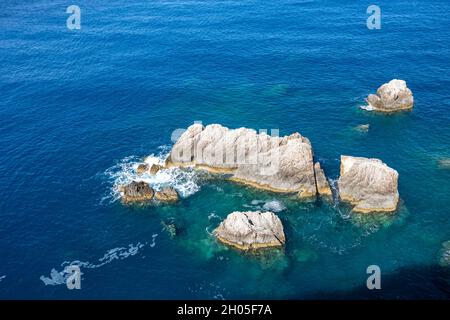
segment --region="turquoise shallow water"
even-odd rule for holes
[[[445,1],[378,1],[382,11],[382,30],[368,30],[365,25],[367,1],[279,1],[271,4],[254,1],[196,2],[160,1],[77,1],[82,10],[82,30],[69,32],[65,25],[67,4],[62,1],[4,1],[0,6],[0,298],[186,298],[190,299],[275,298],[442,298],[449,298],[449,272],[436,265],[442,241],[450,240],[450,170],[438,162],[450,158],[450,148],[449,3]],[[297,131],[311,140],[314,152],[330,179],[338,179],[340,154],[379,158],[398,171],[401,206],[394,216],[363,217],[351,214],[346,206],[323,202],[303,203],[291,197],[259,191],[201,174],[185,173],[169,177],[186,196],[175,206],[125,207],[115,199],[111,189],[117,179],[126,179],[130,164],[149,155],[167,152],[173,131],[196,122],[217,123],[234,128],[279,129],[282,136]],[[287,240],[286,249],[258,255],[242,254],[216,243],[209,233],[233,210],[258,209],[267,205],[276,209],[285,227]],[[361,110],[366,95],[394,77],[406,80],[417,101],[413,112],[385,116]],[[58,274],[73,261],[82,261],[82,290],[68,290]],[[375,292],[366,290],[366,267],[372,264],[381,266],[382,290]],[[179,233],[172,239],[160,222],[177,224]],[[360,124],[371,124],[367,134],[353,129]]]

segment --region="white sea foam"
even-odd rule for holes
[[[153,248],[154,246],[155,248],[156,242],[156,237],[159,235],[157,234],[153,234],[152,237],[152,242],[149,246]]]
[[[155,247],[156,243],[155,241],[158,234],[152,234],[152,241],[149,245],[148,243],[143,244],[139,242],[136,244],[131,244],[127,247],[119,247],[108,250],[105,254],[94,263],[86,261],[74,260],[76,261],[64,261],[60,266],[64,268],[60,271],[59,271],[54,268],[53,267],[50,273],[50,277],[47,277],[41,274],[40,280],[46,285],[58,285],[65,284],[68,276],[71,274],[66,271],[67,267],[72,266],[77,266],[84,269],[96,269],[110,263],[115,260],[122,260],[135,255],[143,248],[147,245],[152,248]]]
[[[369,103],[369,105],[362,105],[358,107],[360,108],[367,111],[372,111],[374,110],[373,105],[372,107]]]
[[[220,219],[220,217],[214,212],[210,213],[208,216],[208,220],[215,219]]]
[[[339,194],[338,183],[338,179],[329,179],[329,184],[332,191],[333,199],[333,206],[336,207],[339,205]]]
[[[280,212],[286,210],[285,206],[282,202],[278,200],[271,199],[269,200],[252,200],[250,205],[248,204],[244,204],[243,206],[247,208],[250,208],[254,210],[263,210],[275,212]]]
[[[263,209],[266,210],[274,212],[280,212],[286,209],[286,208],[283,203],[277,200],[267,201],[263,206]]]
[[[50,275],[50,277],[41,276],[40,279],[46,286],[49,285],[60,285],[66,283],[66,280],[69,275],[69,274],[65,272],[65,270],[58,272],[56,269],[52,268]]]
[[[5,276],[7,275],[2,275],[4,276],[0,276],[0,282],[7,277]]]
[[[106,198],[113,201],[120,199],[121,195],[119,190],[119,186],[128,184],[134,181],[143,181],[147,183],[154,189],[158,191],[165,187],[172,187],[184,198],[189,196],[200,190],[199,177],[199,173],[191,168],[175,168],[161,169],[155,174],[151,174],[147,172],[140,174],[137,173],[137,167],[142,162],[137,156],[132,156],[124,159],[114,166],[108,169],[105,173],[112,181],[113,186],[111,192]],[[168,155],[169,151],[169,147],[161,147],[161,152],[156,155],[153,154],[145,158],[144,162],[150,166],[153,164],[163,165]]]

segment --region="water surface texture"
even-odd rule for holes
[[[450,298],[450,270],[437,266],[441,244],[450,239],[450,170],[444,159],[450,159],[450,3],[446,1],[376,1],[382,11],[382,29],[369,31],[366,26],[368,1],[122,1],[78,0],[74,3],[46,0],[32,1],[14,0],[0,2],[0,298],[73,299],[109,298],[132,299],[223,299],[252,298],[297,299],[330,298]],[[338,179],[340,154],[380,158],[399,172],[400,207],[396,215],[363,216],[352,214],[347,206],[324,202],[302,203],[293,197],[259,191],[199,173],[175,171],[152,179],[153,185],[173,184],[184,198],[176,205],[123,206],[114,192],[113,185],[133,178],[132,166],[146,156],[163,157],[172,146],[172,131],[189,126],[196,120],[204,124],[219,123],[230,128],[279,129],[282,136],[297,131],[311,140],[316,158],[332,181]],[[276,211],[285,226],[287,242],[285,249],[257,255],[243,254],[218,244],[210,233],[229,212],[262,208]],[[393,78],[405,79],[416,100],[414,111],[387,116],[361,110],[366,95]],[[63,270],[69,264],[78,264],[82,271],[81,290],[67,290]],[[375,264],[382,268],[382,290],[366,290],[366,267]],[[66,7],[76,3],[81,9],[81,30],[66,29]],[[173,223],[179,230],[173,239],[164,227]],[[361,124],[370,124],[369,132],[354,130]]]

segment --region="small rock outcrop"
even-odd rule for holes
[[[341,156],[341,160],[340,177],[338,182],[339,194],[341,200],[349,202],[354,205],[353,211],[365,213],[374,212],[392,212],[396,210],[399,199],[398,188],[398,172],[388,166],[378,159],[371,159],[359,157]]]
[[[155,174],[162,168],[162,166],[157,164],[152,164],[152,166],[150,168],[150,174],[154,175]]]
[[[405,80],[400,80],[394,79],[378,88],[377,93],[375,94],[370,94],[367,98],[367,102],[375,111],[389,112],[393,112],[412,109],[414,104],[414,100],[413,95],[411,91],[407,86]]]
[[[134,181],[129,184],[121,187],[120,186],[120,190],[122,194],[122,200],[125,202],[139,202],[151,200],[154,196],[154,192],[152,188],[146,183],[142,181],[138,182]]]
[[[319,162],[316,162],[314,166],[315,174],[316,179],[317,191],[319,195],[324,196],[330,197],[332,196],[332,192],[328,181],[322,168],[321,167]]]
[[[200,124],[194,124],[189,127],[180,137],[173,147],[167,162],[167,166],[194,166],[208,170],[212,172],[229,174],[231,180],[248,184],[252,186],[277,192],[296,193],[302,198],[315,197],[316,189],[314,173],[312,148],[309,140],[298,133],[283,137],[271,136],[263,132],[258,134],[255,130],[245,128],[229,129],[217,124],[209,125],[205,127]]]
[[[161,190],[156,192],[155,195],[155,199],[162,202],[174,202],[178,201],[179,197],[178,193],[174,188],[170,187],[166,187]]]
[[[285,237],[282,224],[278,216],[271,212],[250,211],[248,212],[234,212],[228,215],[226,219],[213,231],[218,240],[228,245],[230,245],[242,250],[257,249],[262,248],[283,246],[285,242]]]
[[[137,167],[136,171],[138,174],[142,174],[148,170],[148,165],[146,164],[139,164]]]

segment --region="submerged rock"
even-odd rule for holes
[[[321,167],[319,162],[316,162],[314,166],[316,181],[318,195],[319,194],[323,196],[327,196],[331,197],[332,196],[332,192],[328,181],[326,177],[322,168]]]
[[[171,238],[175,238],[175,237],[177,234],[177,229],[174,223],[167,223],[163,221],[162,220],[161,225],[162,225],[164,230],[168,233]]]
[[[439,265],[443,267],[450,267],[450,241],[447,241],[442,244],[442,248],[440,254],[439,261]]]
[[[123,202],[137,202],[150,200],[154,197],[154,192],[152,188],[146,183],[142,181],[138,182],[134,181],[129,184],[121,187],[122,197]]]
[[[148,169],[148,165],[146,164],[139,164],[136,170],[137,173],[140,174],[141,174],[147,171]]]
[[[200,124],[194,124],[183,133],[173,147],[167,162],[167,166],[194,166],[218,173],[226,173],[230,175],[231,180],[248,184],[252,186],[277,192],[297,193],[302,198],[312,197],[316,195],[316,188],[314,175],[312,147],[308,139],[297,133],[284,137],[270,136],[266,133],[258,133],[253,129],[241,128],[232,130],[217,124],[208,125],[204,127]]]
[[[224,243],[235,247],[242,250],[254,249],[283,246],[285,242],[285,237],[283,227],[279,218],[273,212],[248,211],[250,212],[234,212],[228,215],[226,219],[213,231],[218,240]]]
[[[363,133],[367,133],[369,131],[370,125],[368,124],[362,124],[360,125],[359,125],[354,128],[355,130]]]
[[[341,200],[351,202],[354,206],[353,211],[365,213],[379,211],[384,212],[391,212],[396,210],[399,199],[398,188],[398,172],[388,166],[378,159],[371,159],[359,157],[341,156],[341,162],[340,177],[338,182],[339,194]]]
[[[443,169],[450,169],[450,158],[441,158],[443,159],[439,159],[438,164],[439,162],[439,167]]]
[[[155,199],[160,201],[163,202],[174,202],[178,201],[179,197],[178,193],[174,188],[170,187],[166,187],[161,190],[156,192],[155,195]]]
[[[318,256],[316,252],[310,249],[295,249],[293,253],[295,258],[298,262],[308,262],[317,260]]]
[[[405,80],[400,80],[394,79],[378,88],[377,93],[375,94],[371,94],[367,97],[367,101],[371,107],[375,110],[385,112],[392,112],[404,110],[408,110],[413,108],[414,100],[413,95],[411,91],[407,86]]]

